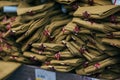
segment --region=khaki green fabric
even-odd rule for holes
[[[30,50],[38,54],[45,55],[53,55],[55,53],[47,51],[45,52],[44,50],[44,52],[38,49],[34,48],[33,48]]]
[[[24,8],[18,8],[17,10],[17,14],[20,15],[26,14],[28,12],[32,11],[37,13],[42,11],[46,11],[44,10],[48,9],[54,5],[54,3],[50,2],[52,3],[48,3],[41,5],[32,7]]]
[[[36,59],[34,60],[45,61],[47,57],[45,56],[39,55],[32,52],[25,52],[24,51],[23,56],[30,58],[34,58],[33,57]]]
[[[70,51],[62,51],[58,52],[60,54],[60,58],[63,59],[70,59],[74,58],[74,54],[73,56]],[[55,53],[53,51],[53,54],[48,56],[48,57],[53,58],[55,57]]]
[[[110,39],[104,38],[103,37],[102,42],[109,45],[114,46],[119,48],[120,46],[119,42],[120,40],[118,39]]]
[[[79,17],[84,17],[83,13],[84,14],[86,12],[90,15],[89,18],[102,19],[107,17],[119,11],[120,11],[120,6],[112,5],[105,5],[103,6],[98,6],[84,7],[79,7],[75,12],[73,15]]]
[[[57,2],[63,4],[70,4],[76,1],[77,0],[54,0]]]
[[[78,49],[70,43],[68,42],[67,41],[67,45],[66,45],[69,50],[73,56],[82,56],[80,52],[79,53],[79,49]]]
[[[106,33],[112,31],[117,31],[115,29],[111,28],[108,26],[102,25],[104,24],[94,23],[93,24],[89,21],[86,21],[79,18],[73,18],[73,22],[83,27],[93,30],[102,32]],[[109,28],[108,29],[108,27],[109,27]]]
[[[2,0],[0,6],[1,9],[0,18],[0,64],[6,66],[6,70],[0,68],[0,72],[6,72],[5,75],[0,73],[0,79],[7,76],[13,72],[21,64],[27,64],[40,67],[44,69],[57,71],[74,73],[87,76],[94,77],[107,80],[112,79],[116,79],[120,73],[119,67],[120,61],[118,57],[120,54],[120,46],[119,42],[120,36],[120,21],[119,16],[120,18],[119,10],[120,12],[120,6],[116,5],[112,5],[111,0],[47,0],[43,3],[42,0],[6,0],[7,1]],[[12,6],[17,6],[18,8],[16,13],[3,13],[2,8],[9,5]],[[6,4],[1,4],[4,2]],[[8,63],[10,66],[9,68]]]
[[[109,65],[116,64],[117,60],[116,59],[108,58],[104,60],[97,63],[89,66],[85,68],[81,69],[76,69],[76,73],[79,74],[83,75],[93,72],[102,68],[104,68]],[[97,66],[95,65],[97,64]]]
[[[54,70],[60,71],[58,72],[68,72],[72,70],[73,69],[75,69],[73,67],[69,66],[54,66],[50,65],[48,66],[44,65],[40,67],[43,69]]]
[[[111,5],[113,3],[109,0],[93,0],[93,4],[94,6],[98,5],[102,6],[103,5]],[[80,1],[85,3],[83,4],[88,3],[90,2],[87,0],[81,0]]]
[[[82,62],[85,60],[83,59],[70,59],[66,60],[51,60],[50,63],[53,64],[57,64],[55,65],[59,64],[57,65],[63,65],[76,66],[82,64]]]
[[[105,79],[114,80],[119,78],[119,74],[116,73],[111,71],[105,71],[105,72],[99,75],[99,76],[101,79]]]
[[[0,61],[0,65],[3,65],[1,66],[0,67],[0,74],[1,72],[0,76],[0,80],[4,80],[5,79],[18,68],[22,65],[21,64],[13,62],[10,62]]]
[[[64,48],[64,45],[62,44],[49,43],[35,43],[31,45],[35,48],[45,47],[46,50],[57,51],[58,51]]]

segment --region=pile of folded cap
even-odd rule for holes
[[[21,63],[28,64],[37,65],[41,64],[41,68],[45,69],[58,71],[63,72],[76,72],[77,74],[100,78],[103,79],[114,79],[119,78],[120,70],[120,66],[119,59],[120,55],[119,51],[120,45],[119,40],[120,42],[120,16],[119,12],[120,10],[120,6],[112,5],[111,0],[55,0],[22,0],[24,1],[18,0],[13,0],[9,1],[0,1],[0,7],[1,11],[0,16],[0,60],[0,64],[4,64],[8,67],[7,65],[12,63],[18,67]],[[6,6],[17,6],[17,13],[5,13],[1,10]],[[9,74],[16,69],[16,67],[11,70]],[[5,74],[8,75],[8,73]]]

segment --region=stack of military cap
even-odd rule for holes
[[[107,68],[112,68],[108,66],[119,64],[119,36],[118,38],[119,32],[119,28],[116,26],[119,26],[119,22],[118,17],[119,16],[118,12],[120,11],[120,6],[112,5],[97,6],[92,5],[92,6],[79,7],[72,15],[74,16],[73,20],[68,24],[66,25],[64,29],[70,32],[68,33],[71,34],[72,34],[72,38],[74,39],[74,48],[76,48],[80,53],[82,55],[88,60],[87,62],[87,66],[85,67],[84,68],[81,64],[77,69],[76,67],[76,72],[77,74],[86,75],[92,75],[92,73],[95,77],[95,75],[100,78],[113,79],[117,78],[119,77],[118,72],[113,71],[109,71],[109,69]],[[68,45],[68,49],[69,49],[71,45],[69,43]],[[70,50],[72,54],[72,50],[70,48]],[[76,54],[77,56],[80,54]],[[107,69],[108,71],[105,71]],[[72,49],[74,50],[76,49]],[[104,70],[105,72],[104,74]],[[108,77],[105,77],[106,76]]]
[[[43,20],[43,16],[47,14],[49,12],[53,10],[54,10],[52,14],[51,12],[49,16],[52,16],[55,12],[56,14],[60,12],[59,10],[55,10],[55,8],[52,8],[54,4],[54,2],[51,2],[40,5],[38,5],[34,7],[33,6],[28,4],[29,2],[24,1],[26,2],[19,1],[21,2],[4,1],[0,1],[0,7],[1,11],[0,18],[0,65],[1,63],[2,67],[0,67],[1,74],[0,76],[0,80],[6,78],[14,71],[19,67],[21,63],[28,64],[36,64],[37,62],[37,65],[41,63],[40,62],[45,60],[46,58],[46,56],[41,56],[36,54],[35,56],[37,56],[37,60],[34,56],[32,52],[25,52],[23,56],[23,53],[21,47],[23,42],[18,42],[21,41],[22,41],[22,39],[18,39],[18,37],[24,36],[23,34],[27,31],[31,24],[32,27],[33,22],[35,25],[33,26],[37,26],[37,28],[33,30],[32,28],[33,33],[36,29],[41,30],[39,29],[38,29],[40,24],[44,21],[43,26],[48,20],[49,23],[48,16],[46,16]],[[17,7],[16,12],[18,13],[13,13],[8,9],[6,9],[11,7],[13,10],[13,7]],[[38,30],[37,32],[39,33],[35,34],[38,38],[40,32]],[[32,12],[31,9],[32,9],[37,13]],[[26,9],[24,10],[20,11],[22,10],[20,9]],[[6,70],[2,69],[5,68],[6,68]],[[17,42],[17,39],[19,40]],[[33,8],[28,8],[31,7]],[[35,14],[34,16],[32,15]],[[32,40],[34,41],[33,38]],[[14,67],[9,67],[12,66]],[[27,9],[27,13],[26,11]],[[40,9],[40,13],[39,11]],[[45,20],[46,22],[44,22]],[[9,13],[6,13],[7,12]],[[24,18],[26,19],[23,19]]]
[[[114,79],[118,78],[120,73],[119,69],[119,50],[120,46],[119,41],[120,31],[119,33],[120,28],[119,21],[120,23],[119,16],[120,6],[112,5],[110,0],[103,1],[105,0],[53,0],[55,1],[49,0],[13,0],[9,1],[5,1],[6,4],[0,4],[1,11],[0,18],[1,22],[0,23],[0,54],[1,64],[4,63],[9,64],[9,62],[17,64],[23,63],[25,64],[40,65],[41,68],[45,69],[58,71],[63,72],[75,72],[78,74],[83,75],[105,79]],[[10,12],[7,8],[11,6],[15,9]],[[10,70],[5,76],[15,70]],[[4,1],[0,1],[2,3]]]

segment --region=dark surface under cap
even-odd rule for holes
[[[24,65],[22,66],[18,69],[7,79],[5,80],[35,80],[35,69],[41,69],[39,67]],[[98,79],[94,79],[89,77],[77,75],[76,74],[66,73],[56,72],[56,80],[100,80]]]

